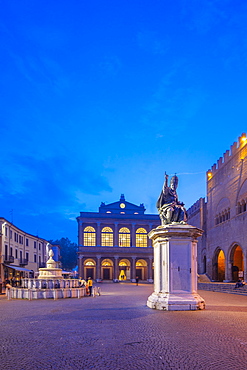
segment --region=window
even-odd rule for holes
[[[239,214],[245,212],[246,212],[246,201],[244,200],[240,201],[242,202],[238,202],[237,207],[237,214]]]
[[[108,246],[112,247],[113,245],[113,230],[109,227],[105,227],[102,229],[101,236],[101,245],[104,246]]]
[[[29,261],[29,254],[30,253],[26,252],[26,260]]]
[[[37,256],[38,255],[34,254],[34,261],[36,264],[37,260]]]
[[[35,240],[34,242],[34,248],[36,249],[37,248],[37,244]]]
[[[84,229],[83,237],[84,235],[84,246],[95,246],[96,244],[96,236],[95,229],[93,227],[89,226]]]
[[[22,260],[22,251],[20,251],[20,260]]]
[[[122,247],[130,247],[130,230],[128,228],[124,227],[119,230],[119,246]]]
[[[41,244],[39,242],[39,252],[41,249]]]
[[[27,237],[26,239],[26,246],[30,245],[29,244],[29,241]]]
[[[5,236],[8,236],[8,229],[5,225]]]
[[[12,230],[10,228],[9,232],[10,230],[10,239],[12,239]]]
[[[17,260],[18,256],[18,249],[15,249],[15,257]]]
[[[17,242],[18,242],[18,235],[15,231],[14,236],[14,241]]]
[[[109,260],[105,260],[102,262],[102,266],[106,267],[111,266],[112,266],[112,262]]]
[[[215,225],[217,225],[229,220],[230,220],[230,208],[227,209],[226,209],[221,213],[216,215],[215,220]],[[238,207],[237,212],[239,209]]]
[[[14,248],[10,247],[10,256],[13,256],[13,249]]]
[[[93,261],[87,261],[85,264],[85,266],[95,266],[95,262]]]
[[[5,245],[5,258],[7,261],[8,257],[8,245]]]
[[[147,247],[147,233],[146,229],[142,228],[138,228],[136,231],[136,247]]]

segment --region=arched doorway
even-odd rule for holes
[[[232,279],[233,281],[237,281],[239,278],[243,278],[244,280],[244,257],[242,249],[238,244],[234,245],[231,252],[230,259],[232,262]]]
[[[119,261],[119,275],[118,279],[122,281],[131,279],[130,278],[130,261],[127,259],[123,259]]]
[[[203,256],[203,274],[207,273],[206,272],[206,256]]]
[[[96,264],[94,260],[92,259],[88,259],[84,261],[84,278],[87,279],[90,277],[93,279],[95,279],[95,274]]]
[[[113,262],[109,259],[104,259],[102,262],[101,266],[102,272],[101,276],[103,277],[103,280],[112,280],[113,278]]]
[[[217,281],[221,281],[225,280],[225,255],[222,249],[218,248],[215,253],[215,255],[213,261],[213,280]]]
[[[140,280],[146,280],[147,278],[147,262],[145,260],[141,259],[136,261],[136,276],[138,276]]]

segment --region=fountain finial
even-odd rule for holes
[[[51,259],[54,255],[54,253],[52,249],[50,249],[48,254],[50,258],[51,256]]]

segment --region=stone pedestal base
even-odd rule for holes
[[[179,311],[205,309],[205,300],[199,296],[197,292],[197,237],[201,236],[203,231],[193,226],[185,224],[173,224],[171,225],[162,225],[150,231],[149,236],[153,241],[154,251],[154,291],[147,301],[147,306],[154,309],[172,311]]]
[[[174,311],[181,311],[200,310],[205,309],[205,302],[203,298],[199,294],[195,293],[189,293],[185,294],[185,293],[180,294],[164,293],[157,293],[153,292],[148,298],[147,303],[147,307],[159,310]]]

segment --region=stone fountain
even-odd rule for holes
[[[7,290],[8,299],[14,298],[21,299],[44,299],[51,298],[55,299],[66,298],[80,298],[86,295],[86,287],[80,287],[78,279],[64,279],[62,275],[62,269],[57,267],[57,262],[53,258],[54,254],[51,248],[49,251],[49,258],[46,264],[46,268],[39,268],[39,274],[38,278],[26,278],[22,279],[21,283],[22,283],[21,287],[12,287]]]
[[[46,264],[46,268],[39,268],[39,274],[38,279],[63,279],[62,273],[62,269],[58,268],[57,265],[56,261],[53,259],[54,253],[52,249],[50,249],[49,252],[49,258]]]

